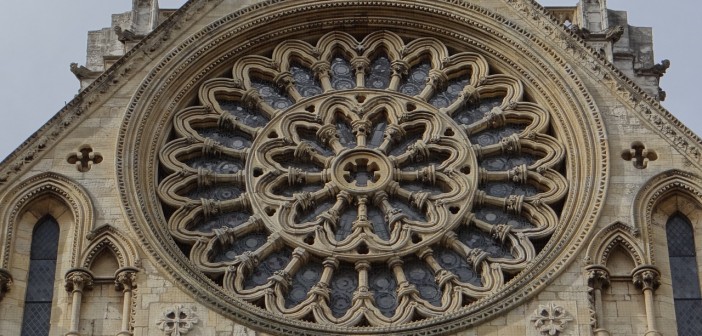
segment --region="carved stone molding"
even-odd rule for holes
[[[124,267],[117,270],[115,274],[115,286],[116,290],[121,291],[130,291],[137,287],[136,279],[136,275],[139,270],[133,267]]]
[[[0,301],[9,290],[13,282],[13,279],[10,273],[7,269],[1,268],[0,269]]]
[[[535,329],[542,335],[556,336],[561,334],[566,329],[568,322],[575,320],[564,308],[553,303],[550,303],[545,305],[539,305],[538,309],[535,310],[530,320],[535,323],[534,324]]]
[[[609,272],[605,266],[599,265],[591,265],[586,267],[587,274],[588,286],[595,289],[603,289],[609,286],[610,282],[609,276]]]
[[[632,273],[632,280],[636,287],[642,290],[656,290],[660,285],[660,273],[656,267],[651,265],[644,265],[636,268]]]
[[[165,335],[172,336],[177,336],[184,335],[194,327],[199,321],[199,319],[192,309],[179,304],[171,308],[165,310],[162,314],[162,317],[155,323],[158,325],[159,329],[163,331]]]
[[[82,292],[91,289],[93,285],[93,281],[94,277],[90,271],[86,269],[78,268],[80,269],[72,269],[68,271],[65,277],[65,287],[66,291],[71,292]]]

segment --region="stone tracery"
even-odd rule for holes
[[[233,65],[233,79],[211,79],[200,88],[200,105],[184,109],[174,117],[175,138],[162,149],[161,162],[167,173],[159,185],[160,200],[175,210],[169,220],[170,233],[177,241],[190,247],[190,260],[201,270],[218,281],[231,295],[291,318],[351,326],[378,326],[433,317],[454,311],[492,293],[510,277],[525,268],[538,252],[532,241],[550,237],[558,221],[558,203],[564,199],[567,187],[560,168],[565,149],[556,138],[548,135],[549,115],[540,106],[524,101],[522,84],[511,76],[489,73],[487,62],[480,55],[464,52],[451,55],[440,41],[425,37],[405,44],[398,35],[384,31],[368,35],[360,42],[350,35],[336,32],[322,36],[315,47],[303,41],[283,41],[270,57],[246,56]]]

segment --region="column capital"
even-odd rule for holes
[[[91,289],[93,284],[93,277],[92,273],[88,270],[83,268],[75,268],[70,270],[66,273],[65,280],[65,287],[67,291],[72,292],[81,292],[86,289]]]
[[[585,268],[587,274],[588,286],[595,289],[602,289],[608,287],[610,283],[610,275],[608,270],[605,266],[601,265],[590,265]]]
[[[115,286],[116,290],[129,291],[136,287],[136,274],[138,271],[138,269],[131,267],[125,267],[118,269],[115,273]]]
[[[8,269],[0,268],[0,301],[3,298],[5,293],[8,292],[13,282],[13,279]]]
[[[632,271],[632,279],[637,288],[644,290],[650,289],[655,290],[659,287],[660,283],[660,273],[656,267],[652,265],[643,265],[636,268]]]

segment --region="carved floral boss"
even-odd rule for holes
[[[435,39],[418,39],[407,44],[390,32],[373,33],[361,41],[339,32],[323,36],[315,47],[301,41],[285,41],[276,48],[271,59],[255,55],[242,58],[233,66],[233,79],[211,79],[200,88],[200,105],[184,109],[174,119],[176,138],[165,146],[160,157],[165,173],[158,189],[165,207],[173,211],[168,223],[173,238],[188,247],[191,262],[239,299],[286,317],[326,324],[378,326],[429,318],[455,311],[492,293],[536,256],[533,239],[548,239],[559,219],[551,205],[565,198],[566,182],[558,168],[565,152],[557,139],[547,134],[550,117],[540,106],[522,100],[522,86],[514,77],[489,74],[486,60],[474,53],[449,54],[445,46]]]

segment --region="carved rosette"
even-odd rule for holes
[[[174,336],[178,336],[186,334],[189,331],[199,322],[199,319],[193,310],[183,305],[178,304],[171,308],[166,309],[162,314],[157,323],[158,328],[163,331],[165,335]]]
[[[441,316],[458,310],[494,292],[533,261],[538,251],[533,240],[547,241],[559,223],[558,207],[568,192],[563,170],[564,146],[550,132],[549,112],[524,99],[523,85],[511,75],[491,74],[486,60],[475,52],[450,53],[438,39],[421,38],[406,43],[396,34],[381,30],[358,41],[351,35],[337,31],[323,36],[314,45],[294,39],[283,42],[274,49],[271,57],[245,56],[234,64],[231,78],[210,79],[200,86],[199,104],[179,111],[173,121],[174,138],[164,146],[159,157],[164,172],[159,183],[159,197],[169,211],[168,228],[173,238],[188,249],[190,261],[204,273],[219,281],[230,295],[289,318],[345,326],[384,326]]]
[[[66,291],[71,292],[83,292],[84,290],[91,289],[93,285],[93,275],[89,270],[81,268],[77,268],[68,271],[65,277],[65,287]]]
[[[534,326],[539,333],[543,335],[552,335],[550,336],[558,335],[565,330],[568,322],[573,321],[573,318],[564,308],[553,303],[550,303],[546,305],[539,305],[538,309],[534,311],[531,321],[534,322]]]

